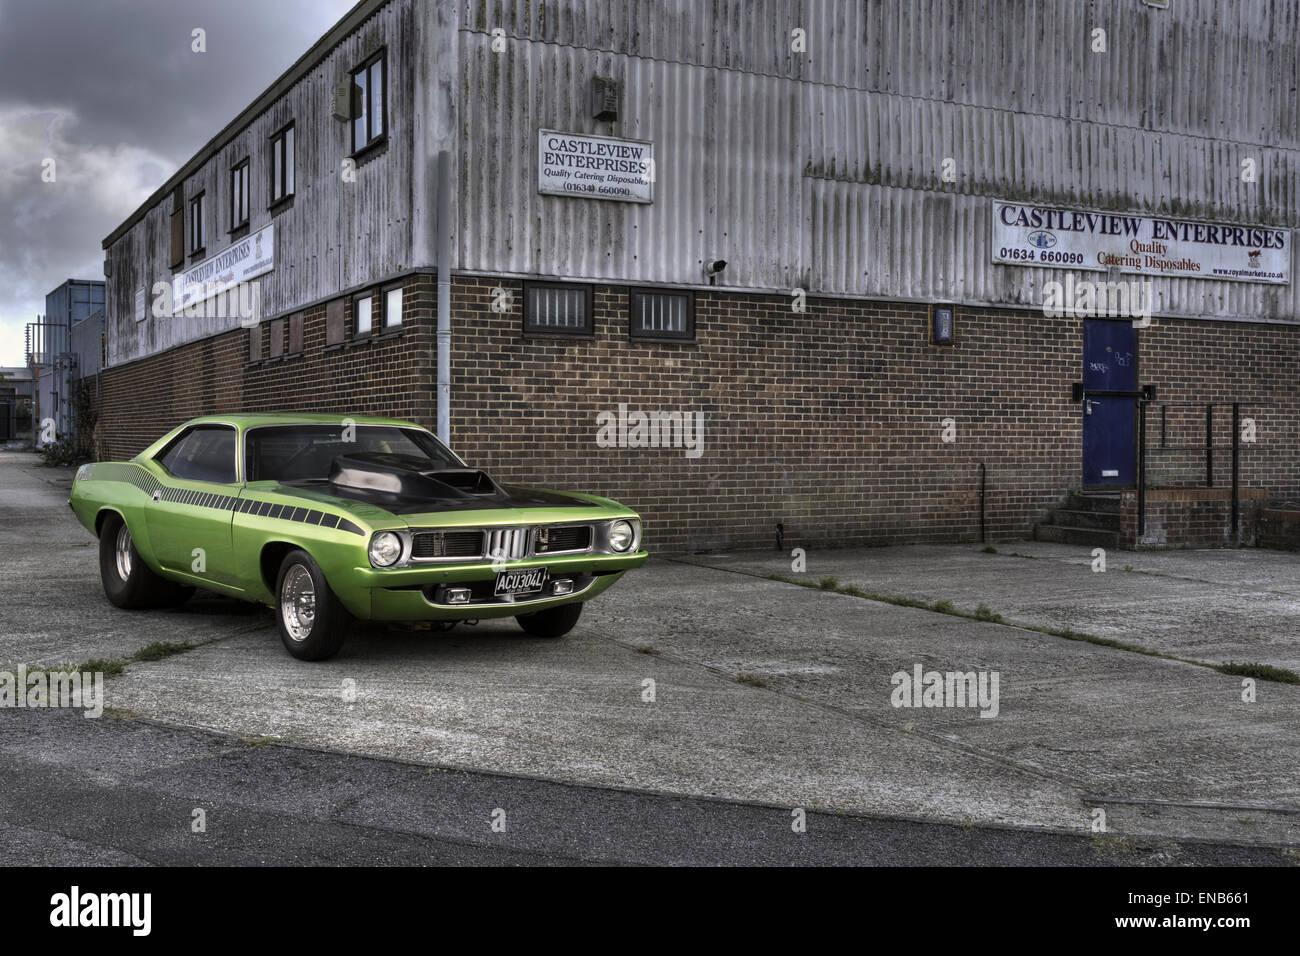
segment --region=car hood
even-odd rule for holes
[[[273,489],[275,493],[320,502],[334,502],[344,509],[363,517],[370,508],[395,516],[422,514],[438,515],[456,512],[532,508],[579,508],[599,510],[599,504],[572,495],[512,485],[496,486],[496,490],[487,494],[406,494],[341,486],[325,480],[278,483]]]
[[[500,485],[480,470],[454,467],[430,468],[427,461],[394,454],[364,453],[336,457],[326,479],[283,481],[274,486],[275,492],[323,503],[331,501],[358,518],[374,518],[422,516],[423,520],[437,520],[456,513],[513,512],[523,509],[601,509],[601,505],[587,497],[510,485]],[[500,518],[483,516],[484,520],[519,520],[511,513]]]

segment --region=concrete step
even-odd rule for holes
[[[1055,525],[1094,529],[1118,532],[1121,526],[1119,511],[1114,512],[1093,510],[1079,510],[1068,508],[1061,508],[1052,512],[1049,523]]]
[[[1072,492],[1063,507],[1071,510],[1109,513],[1118,515],[1121,505],[1121,497],[1118,493],[1112,494],[1085,494]]]
[[[1118,531],[1108,531],[1095,528],[1084,528],[1053,524],[1037,524],[1035,528],[1035,540],[1048,542],[1114,549],[1120,548],[1120,535]]]

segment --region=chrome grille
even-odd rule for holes
[[[529,532],[529,528],[502,528],[488,530],[488,543],[486,557],[495,560],[507,560],[520,559],[527,556]]]
[[[413,560],[423,560],[443,558],[477,558],[483,555],[483,533],[477,529],[468,531],[427,531],[415,532],[412,536],[412,551],[411,556]]]

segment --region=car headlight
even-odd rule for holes
[[[388,567],[396,563],[402,555],[402,540],[396,533],[389,531],[382,531],[377,533],[372,537],[369,547],[369,558],[372,565],[376,567]]]
[[[617,520],[611,524],[608,537],[609,545],[612,551],[621,553],[629,551],[633,545],[636,537],[634,525],[626,520]]]

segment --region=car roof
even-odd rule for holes
[[[304,424],[339,424],[347,421],[359,425],[380,425],[425,428],[417,423],[401,419],[370,416],[314,413],[279,412],[275,413],[242,413],[227,415],[212,415],[195,418],[185,422],[183,427],[199,424],[228,424],[244,429],[256,426]]]

